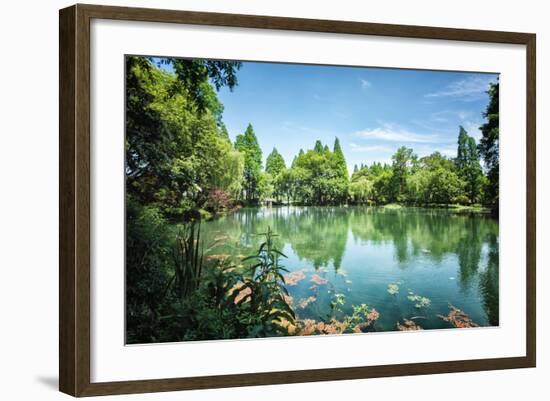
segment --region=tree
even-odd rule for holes
[[[279,198],[283,198],[289,205],[294,197],[296,179],[295,175],[296,169],[292,168],[290,169],[285,169],[276,176],[274,180],[274,192]]]
[[[243,198],[250,202],[258,200],[258,184],[260,179],[260,175],[262,171],[262,152],[251,124],[249,124],[244,134],[237,135],[235,143],[235,148],[244,154],[243,193],[244,191]]]
[[[307,204],[323,205],[334,204],[339,204],[347,202],[348,178],[342,176],[342,171],[339,167],[338,160],[330,150],[327,152],[320,141],[316,141],[314,149],[298,155],[293,164],[293,177],[295,181],[293,185],[294,189],[293,194],[295,199],[299,202]]]
[[[377,171],[379,173],[373,176],[373,187],[372,196],[374,203],[379,204],[389,203],[394,195],[392,186],[393,182],[393,178],[392,167],[385,165],[384,167]]]
[[[340,193],[340,203],[344,203],[347,201],[348,193],[349,176],[346,162],[345,157],[340,145],[339,139],[335,138],[333,149],[332,156],[334,160],[335,166],[338,172],[340,180],[339,181],[339,185],[342,189]]]
[[[407,178],[408,201],[412,203],[423,205],[434,204],[451,204],[456,202],[459,195],[464,191],[464,183],[453,170],[446,168],[442,165],[434,165],[434,166],[420,168],[414,173]]]
[[[353,181],[349,184],[349,192],[352,202],[357,204],[364,203],[368,203],[372,197],[373,191],[373,182],[365,176],[362,176],[357,179]]]
[[[348,173],[346,160],[340,145],[339,139],[335,137],[335,140],[333,148],[333,154],[336,162],[336,166],[340,171],[343,177],[349,178],[348,177]]]
[[[479,151],[484,160],[487,173],[488,184],[485,191],[485,201],[492,207],[494,212],[498,215],[499,189],[499,80],[495,83],[491,83],[488,92],[490,98],[489,103],[483,115],[487,120],[480,128],[482,133],[482,137],[478,146]]]
[[[217,189],[222,189],[228,192],[233,199],[237,199],[241,193],[242,185],[242,178],[244,171],[244,155],[240,152],[234,149],[230,142],[222,142],[220,145],[219,159],[217,165],[217,174],[213,175],[212,183],[211,187]]]
[[[179,81],[186,89],[196,105],[199,112],[203,112],[209,108],[207,91],[211,88],[210,82],[214,85],[217,91],[224,86],[228,87],[231,91],[238,83],[237,76],[237,72],[243,64],[241,62],[194,59],[166,58],[161,60],[161,63],[170,64],[172,65]],[[223,108],[220,103],[221,108],[216,115],[220,117],[220,122]]]
[[[469,161],[468,145],[469,137],[466,130],[461,126],[459,127],[458,146],[457,151],[456,164],[459,170],[461,170],[466,167]]]
[[[259,177],[258,186],[258,197],[261,199],[269,199],[273,196],[275,188],[273,182],[274,180],[272,175],[266,172],[262,172]]]
[[[466,182],[465,190],[469,203],[474,203],[480,201],[484,180],[475,139],[467,134],[466,130],[461,126],[459,131],[456,164],[459,176]]]
[[[391,200],[400,202],[404,200],[404,193],[406,192],[407,176],[412,163],[416,158],[412,149],[401,146],[392,157],[392,189]]]
[[[225,139],[226,141],[231,142],[230,140],[229,133],[225,124],[221,123],[220,126],[220,133],[221,137]]]
[[[237,184],[234,176],[227,175],[228,170],[239,173],[241,161],[223,132],[220,120],[222,107],[213,88],[209,83],[210,75],[206,75],[200,85],[201,100],[203,109],[199,112],[198,101],[178,74],[165,71],[155,66],[149,58],[132,56],[126,59],[126,94],[127,98],[126,129],[126,169],[127,196],[142,204],[157,207],[167,217],[180,216],[191,210],[202,208],[207,200],[209,191],[215,188],[232,191]]]
[[[286,168],[285,162],[281,154],[277,150],[275,147],[272,151],[268,156],[266,160],[266,167],[265,171],[275,177]]]
[[[324,153],[324,148],[322,142],[319,140],[318,139],[315,143],[314,150],[315,152],[320,153],[318,154]]]

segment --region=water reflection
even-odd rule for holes
[[[400,279],[415,283],[415,277],[426,277],[422,290],[426,293],[432,292],[440,302],[441,313],[451,303],[462,303],[475,312],[476,307],[480,310],[480,319],[491,325],[498,325],[499,319],[498,306],[498,223],[489,217],[460,215],[441,210],[411,209],[388,210],[383,208],[301,207],[281,207],[277,208],[247,208],[226,217],[204,224],[205,236],[212,245],[209,249],[210,253],[245,255],[258,247],[262,239],[258,234],[266,231],[268,225],[278,234],[276,245],[290,255],[287,264],[290,269],[307,268],[320,269],[326,267],[337,273],[344,268],[358,281],[353,288],[357,302],[363,302],[362,296],[374,302],[380,302],[391,280]],[[404,309],[403,305],[387,305],[396,314]],[[377,287],[367,291],[366,287],[377,280],[382,281]],[[390,264],[384,257],[387,253],[394,260]],[[437,276],[440,281],[428,282]],[[393,272],[393,266],[403,273]],[[312,294],[302,294],[305,298]]]

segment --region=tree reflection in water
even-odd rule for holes
[[[483,310],[490,325],[498,325],[499,320],[498,307],[499,300],[498,281],[499,260],[498,247],[498,222],[488,217],[477,215],[460,215],[441,209],[415,209],[405,208],[396,210],[371,207],[291,207],[246,208],[217,220],[204,224],[205,236],[212,245],[209,253],[222,253],[236,256],[245,255],[259,246],[261,239],[257,234],[265,231],[268,225],[277,235],[275,242],[276,246],[289,252],[306,265],[287,267],[292,268],[333,269],[333,273],[338,273],[343,267],[347,252],[358,252],[363,249],[364,255],[354,255],[365,260],[372,260],[377,249],[393,249],[394,265],[402,269],[409,269],[420,263],[428,264],[436,272],[439,266],[452,264],[456,265],[458,288],[465,299],[474,299],[479,291]],[[403,309],[402,305],[387,306],[398,310]],[[381,287],[384,294],[390,278]],[[359,245],[350,248],[351,244]]]

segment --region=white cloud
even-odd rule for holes
[[[449,157],[456,157],[457,153],[457,147],[448,147],[440,150],[438,151],[443,155]]]
[[[370,129],[366,129],[355,133],[354,136],[366,139],[378,139],[387,141],[402,142],[429,143],[437,142],[440,138],[436,135],[421,134],[413,132],[393,124],[384,123],[379,127]]]
[[[471,116],[471,112],[461,111],[460,110],[457,114],[458,116],[461,120],[465,120],[470,114]]]
[[[369,81],[361,78],[360,80],[361,86],[363,89],[367,89],[371,87],[372,85],[373,84]]]
[[[440,153],[444,156],[452,158],[456,157],[457,145],[450,144],[448,145],[438,146],[428,145],[424,145],[417,147],[413,149],[416,154],[421,158],[432,154],[436,152]]]
[[[427,98],[450,97],[468,101],[476,100],[483,96],[486,96],[485,92],[488,90],[489,84],[495,79],[491,76],[475,76],[452,82],[441,90],[423,95]]]
[[[351,143],[350,146],[352,151],[355,152],[381,152],[390,153],[394,151],[395,150],[387,146],[379,145],[359,145],[355,143]]]
[[[478,143],[482,136],[482,133],[479,128],[482,124],[481,122],[469,121],[465,121],[463,125],[464,128],[468,133],[471,137],[472,136]]]

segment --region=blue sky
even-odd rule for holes
[[[411,147],[421,157],[437,150],[450,157],[456,156],[456,142],[460,124],[477,140],[481,136],[478,128],[483,122],[482,114],[488,102],[487,90],[489,82],[497,80],[496,74],[343,67],[244,62],[238,73],[238,86],[232,91],[222,87],[218,95],[225,107],[223,118],[232,139],[245,130],[249,122],[253,125],[265,158],[275,146],[283,156],[288,166],[300,148],[311,149],[318,138],[332,148],[335,137],[339,137],[350,171],[355,163],[390,162],[392,155],[399,146]]]

